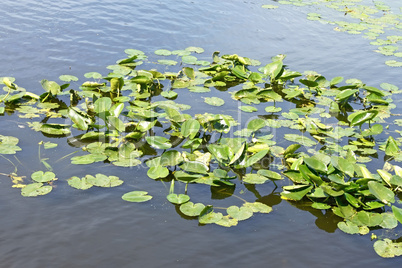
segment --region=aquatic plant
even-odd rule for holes
[[[393,126],[401,124],[400,116],[390,112],[397,106],[393,103],[393,96],[401,92],[398,87],[389,83],[380,84],[381,89],[367,85],[357,79],[333,78],[329,80],[315,72],[302,73],[289,70],[284,63],[285,55],[277,55],[263,67],[259,61],[236,55],[222,55],[218,52],[213,53],[212,62],[197,59],[194,53],[204,53],[202,48],[190,47],[183,50],[170,51],[165,49],[155,51],[155,56],[163,58],[153,62],[140,50],[126,49],[127,57],[108,67],[111,72],[104,76],[95,72],[83,74],[87,81],[77,84],[78,78],[70,75],[60,75],[61,85],[54,81],[42,80],[43,94],[37,95],[18,86],[13,77],[2,77],[4,94],[0,95],[2,116],[15,115],[25,120],[29,127],[47,137],[61,138],[56,142],[39,142],[39,160],[47,170],[35,171],[28,179],[17,175],[17,166],[9,175],[14,186],[21,188],[21,195],[30,197],[49,194],[61,179],[76,190],[86,190],[92,187],[117,187],[124,183],[118,176],[100,174],[80,174],[66,179],[52,169],[52,161],[41,156],[41,149],[57,150],[57,143],[66,139],[81,142],[80,155],[66,155],[72,165],[86,165],[94,163],[124,167],[146,165],[148,178],[171,184],[166,197],[184,216],[196,219],[202,224],[216,224],[227,227],[234,226],[258,213],[271,213],[272,206],[259,201],[258,185],[272,182],[283,187],[279,197],[293,204],[302,204],[316,210],[332,211],[338,218],[338,228],[346,233],[364,235],[377,228],[394,229],[402,222],[402,210],[399,206],[398,196],[402,188],[402,168],[395,163],[402,161],[400,132]],[[240,115],[237,121],[231,114],[218,113],[190,114],[192,106],[173,101],[186,89],[193,94],[205,94],[204,102],[212,106],[229,108],[228,101],[238,105]],[[232,196],[238,201],[228,207],[220,207],[211,203],[194,201],[187,188],[206,185],[226,196]],[[0,155],[6,161],[14,163],[5,156],[23,153],[17,137],[0,136]],[[383,258],[401,255],[401,245],[386,238],[375,241],[374,248]],[[145,202],[153,197],[145,191],[134,190],[123,195],[121,199],[131,202]],[[244,185],[258,200],[247,200],[233,194],[236,185]],[[375,171],[364,164],[384,155],[384,164]],[[210,93],[215,88],[233,98],[226,101]],[[257,114],[244,124],[241,118],[251,114]],[[174,187],[178,184],[186,185],[181,193]],[[153,69],[138,69],[143,64],[152,65]],[[158,71],[155,67],[162,67],[165,71]]]

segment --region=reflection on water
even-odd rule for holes
[[[343,265],[359,267],[370,264],[370,268],[397,265],[397,260],[387,260],[377,257],[368,238],[343,234],[335,226],[340,219],[331,212],[325,212],[281,199],[279,193],[281,184],[253,185],[244,184],[234,187],[194,186],[194,200],[216,202],[224,206],[239,196],[251,202],[258,201],[273,207],[273,212],[267,215],[259,215],[230,229],[217,226],[199,226],[197,220],[185,216],[165,199],[169,189],[169,180],[156,182],[147,178],[146,169],[139,167],[125,169],[98,164],[83,167],[71,166],[69,159],[62,159],[84,145],[74,137],[69,137],[66,145],[60,145],[57,155],[50,151],[44,153],[61,179],[52,195],[39,198],[22,198],[17,189],[12,189],[10,178],[0,176],[0,211],[2,215],[0,234],[0,254],[3,267],[130,267],[142,265],[146,267],[210,266],[257,267],[269,265],[275,267],[331,267]],[[106,66],[125,56],[123,52],[126,48],[140,49],[148,54],[159,48],[180,49],[189,46],[204,47],[208,56],[218,49],[226,54],[235,53],[268,62],[271,56],[281,53],[289,55],[286,62],[293,70],[317,70],[327,77],[341,76],[357,77],[374,86],[385,81],[398,84],[399,70],[383,66],[381,55],[373,55],[365,40],[332,32],[325,26],[310,22],[295,8],[285,7],[278,13],[260,9],[260,3],[237,1],[177,1],[173,3],[160,1],[127,1],[105,0],[61,1],[3,0],[0,12],[0,42],[2,62],[0,76],[16,76],[19,85],[38,93],[42,92],[39,81],[44,78],[56,81],[61,74],[71,74],[82,78],[84,73],[94,70],[106,75]],[[18,135],[24,152],[17,155],[18,161],[12,158],[20,174],[29,174],[42,168],[38,155],[38,142],[55,140],[24,127],[15,116],[0,117],[0,135]],[[115,189],[93,189],[81,191],[71,189],[64,180],[78,173],[90,174],[100,173],[118,176],[125,181],[124,185]],[[128,204],[120,199],[122,194],[132,190],[147,190],[154,198],[148,204]],[[0,173],[10,173],[15,168],[0,158]],[[147,143],[140,149],[150,156],[158,154]],[[231,97],[223,89],[213,93],[227,101]],[[193,102],[189,93],[182,93],[182,101]],[[195,107],[195,113],[205,113],[203,109]]]

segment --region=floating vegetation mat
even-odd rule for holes
[[[402,56],[401,46],[402,36],[401,34],[402,28],[401,18],[402,19],[401,9],[395,10],[382,1],[342,0],[280,0],[275,3],[283,5],[292,5],[298,7],[304,7],[312,12],[307,13],[307,19],[331,25],[335,31],[356,35],[360,35],[369,40],[371,45],[375,46],[374,51],[389,57],[385,64],[392,67],[402,67],[402,62],[400,59]],[[263,8],[271,9],[275,9],[279,7],[278,5],[262,5]]]
[[[124,50],[128,56],[107,67],[110,71],[106,76],[96,72],[84,73],[85,82],[72,75],[60,75],[60,81],[41,80],[44,94],[38,95],[19,86],[13,77],[2,77],[3,92],[0,96],[0,113],[3,117],[18,116],[33,130],[57,142],[39,142],[39,157],[44,169],[25,177],[16,169],[8,175],[14,187],[21,188],[21,195],[27,197],[51,194],[59,183],[69,184],[72,191],[82,191],[93,187],[110,188],[125,184],[119,177],[100,174],[78,174],[67,179],[52,169],[53,160],[41,157],[41,149],[57,150],[60,143],[68,139],[79,141],[82,146],[80,155],[71,154],[64,157],[74,165],[112,165],[124,168],[142,165],[150,179],[171,183],[166,199],[175,205],[183,215],[198,220],[200,224],[216,224],[227,227],[234,226],[258,213],[271,213],[272,207],[261,201],[240,198],[242,205],[234,204],[226,208],[192,199],[188,188],[207,187],[232,195],[236,186],[245,185],[247,190],[255,193],[262,184],[281,184],[280,198],[293,204],[307,206],[316,211],[330,211],[338,217],[338,228],[346,233],[365,235],[378,229],[395,229],[402,220],[402,209],[399,199],[402,188],[402,169],[397,163],[402,161],[401,136],[398,128],[402,123],[402,117],[391,112],[396,106],[393,98],[402,91],[395,85],[386,82],[376,88],[354,78],[336,77],[329,79],[313,71],[302,73],[289,70],[284,64],[285,55],[276,55],[268,64],[236,55],[222,55],[218,52],[213,53],[211,62],[197,59],[203,48],[190,47],[183,50],[170,51],[165,49],[157,50],[150,58],[141,51],[133,49]],[[17,137],[0,135],[0,160],[15,165],[10,155],[18,156],[24,152]],[[372,233],[375,251],[384,258],[402,255],[401,243],[388,237],[378,238]],[[203,99],[202,105],[220,111],[235,109],[239,118],[223,113],[191,114],[194,98],[184,104],[174,101],[183,93]],[[145,202],[153,198],[145,189],[125,193],[121,199],[130,202]],[[210,94],[212,90],[228,96],[226,100]],[[250,118],[242,125],[241,117]],[[142,65],[148,65],[149,69],[138,69]],[[366,165],[376,159],[373,165]],[[178,184],[183,185],[178,192]]]

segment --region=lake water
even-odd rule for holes
[[[177,208],[166,200],[169,184],[148,179],[145,167],[122,168],[97,164],[82,167],[71,165],[69,160],[61,160],[53,165],[60,182],[50,195],[37,198],[23,198],[17,189],[11,188],[10,178],[0,176],[0,262],[2,267],[221,267],[393,267],[397,267],[400,259],[382,259],[374,251],[369,236],[347,235],[336,228],[337,219],[332,214],[296,206],[280,199],[279,192],[272,183],[256,187],[258,194],[244,194],[253,201],[259,200],[274,207],[269,215],[259,214],[235,227],[226,228],[215,225],[199,226],[198,221],[184,218],[177,212]],[[83,73],[94,71],[107,75],[108,71],[105,67],[126,56],[124,50],[128,48],[138,49],[150,54],[161,48],[172,50],[195,46],[205,48],[203,55],[208,61],[215,50],[228,55],[234,53],[269,63],[271,57],[278,54],[287,54],[285,62],[292,71],[314,70],[329,78],[340,76],[347,78],[358,78],[369,85],[378,87],[383,81],[402,86],[401,69],[388,67],[384,63],[387,57],[371,51],[375,48],[363,37],[332,31],[332,26],[306,20],[306,14],[312,9],[282,5],[276,10],[261,9],[261,4],[276,4],[270,0],[260,1],[151,1],[83,0],[79,1],[23,0],[17,1],[3,0],[0,12],[0,76],[13,76],[18,85],[38,94],[42,92],[40,79],[57,80],[61,74],[71,74],[83,79]],[[19,161],[18,174],[28,176],[35,170],[43,169],[38,159],[38,141],[55,141],[23,126],[17,116],[3,116],[0,121],[0,134],[17,136],[24,151],[17,154]],[[110,189],[73,190],[64,180],[78,174],[101,173],[118,176],[126,182],[122,186]],[[194,190],[194,197],[200,200],[212,200],[224,206],[228,202],[208,187],[190,187],[188,191]],[[140,204],[123,202],[120,195],[133,190],[146,190],[154,197],[151,201]],[[51,161],[78,149],[65,143],[58,151],[43,152]],[[14,169],[7,161],[0,158],[0,173],[10,173]],[[192,103],[192,94],[182,94],[181,101]],[[229,93],[216,91],[217,96],[230,100]],[[239,187],[234,192],[240,196],[247,189]],[[194,109],[201,113],[206,107],[201,104]]]

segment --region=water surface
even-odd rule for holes
[[[235,227],[199,226],[198,221],[182,218],[173,205],[166,201],[169,185],[151,180],[146,175],[146,167],[121,168],[96,164],[83,167],[71,165],[68,160],[55,161],[62,156],[80,149],[62,143],[57,151],[46,151],[44,155],[54,161],[53,166],[60,181],[50,195],[37,198],[23,198],[18,189],[12,189],[9,178],[0,176],[0,212],[2,216],[0,232],[0,259],[3,267],[138,267],[210,267],[215,266],[246,267],[365,267],[395,267],[400,259],[383,259],[377,256],[368,236],[348,235],[335,228],[337,220],[333,215],[315,211],[311,213],[279,199],[278,189],[272,195],[273,183],[256,187],[260,197],[246,191],[245,195],[250,201],[261,200],[273,206],[274,211],[268,215],[257,215]],[[359,78],[369,85],[376,86],[385,81],[401,86],[400,69],[385,66],[385,56],[372,52],[373,47],[363,38],[332,31],[331,26],[306,20],[306,9],[284,6],[277,10],[261,9],[261,1],[127,1],[105,0],[59,1],[3,0],[0,12],[0,76],[16,76],[18,85],[37,93],[42,93],[40,79],[57,80],[61,74],[71,74],[83,79],[83,73],[96,71],[106,75],[108,71],[105,67],[124,57],[124,48],[140,49],[148,54],[159,48],[172,50],[195,46],[205,48],[203,56],[208,61],[213,52],[218,50],[225,54],[235,53],[268,63],[275,54],[288,54],[285,62],[290,69],[298,71],[314,70],[329,78],[340,76],[347,78]],[[53,140],[29,129],[15,116],[3,116],[0,121],[0,134],[18,136],[24,152],[16,154],[19,160],[18,174],[28,176],[36,170],[43,169],[37,157],[38,142]],[[94,189],[79,191],[68,186],[65,179],[78,174],[101,173],[118,176],[126,182],[122,186],[112,189]],[[209,200],[224,205],[234,200],[219,200],[207,186],[189,186],[190,195],[201,202]],[[155,198],[142,204],[133,204],[122,201],[120,195],[133,190],[146,190]],[[15,168],[0,158],[0,172],[9,173]],[[230,101],[229,93],[216,91],[215,95]],[[191,102],[194,95],[183,93],[181,100]],[[239,197],[246,189],[243,185],[234,190]],[[201,104],[195,110],[202,112],[207,108]],[[237,107],[225,108],[235,111]]]

